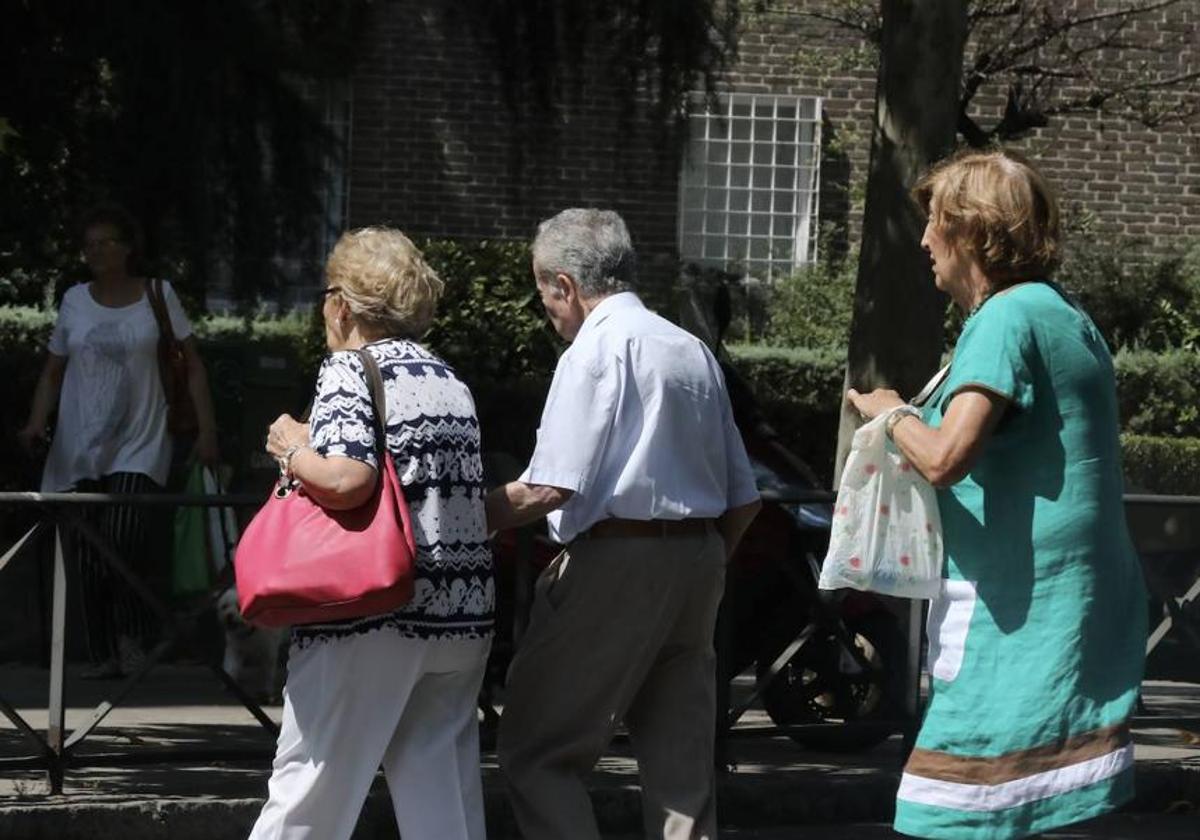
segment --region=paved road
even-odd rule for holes
[[[1094,821],[1072,828],[1063,829],[1043,835],[1048,840],[1154,840],[1196,840],[1200,835],[1200,813],[1154,815],[1121,815]],[[902,840],[905,836],[894,833],[887,824],[854,824],[850,825],[788,827],[757,830],[746,829],[721,831],[721,840]],[[635,840],[626,836],[613,836],[606,840]]]

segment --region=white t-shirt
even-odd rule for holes
[[[60,397],[56,429],[45,466],[41,489],[46,492],[69,490],[80,480],[95,479],[117,472],[140,472],[162,485],[166,483],[171,457],[171,442],[167,432],[166,403],[159,374],[157,352],[159,328],[147,295],[125,307],[108,307],[95,302],[88,283],[81,283],[66,291],[48,346],[49,352],[67,359]],[[192,334],[191,326],[170,283],[162,282],[162,290],[175,336],[181,340]]]

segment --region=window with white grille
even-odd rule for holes
[[[767,280],[784,276],[816,257],[821,123],[821,99],[812,97],[748,94],[726,94],[711,108],[703,97],[696,97],[690,119],[688,145],[680,181],[678,241],[682,260]]]

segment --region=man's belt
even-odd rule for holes
[[[599,521],[580,534],[577,538],[595,539],[608,538],[647,538],[693,536],[703,535],[714,525],[716,520],[712,518],[690,518],[675,520],[660,519],[644,520],[610,518]]]

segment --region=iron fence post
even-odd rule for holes
[[[66,603],[67,587],[62,525],[55,525],[55,540],[51,622],[52,632],[50,658],[47,743],[49,748],[47,775],[51,794],[63,793],[64,772],[66,759],[64,744],[65,730],[64,687],[65,667]]]

